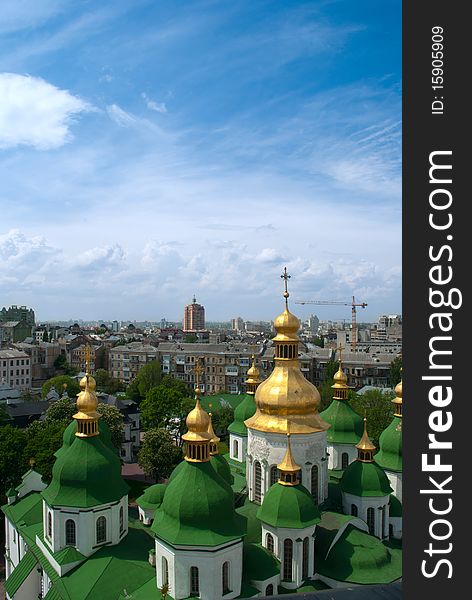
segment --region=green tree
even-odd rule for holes
[[[402,356],[398,356],[391,362],[390,367],[389,375],[390,383],[391,387],[393,388],[399,383],[402,378]]]
[[[338,371],[339,367],[339,362],[331,360],[327,362],[324,372],[324,378],[318,387],[319,392],[321,397],[320,412],[328,407],[332,400],[333,396],[333,391],[332,386],[334,382],[334,374]]]
[[[10,419],[10,417],[5,408],[3,405],[0,405],[0,426],[6,424]]]
[[[227,431],[228,427],[234,420],[234,411],[232,407],[227,405],[225,405],[213,410],[211,410],[212,414],[212,423],[214,431],[216,432],[218,436],[223,436],[227,435]]]
[[[0,496],[4,496],[6,492],[11,486],[15,486],[20,482],[22,474],[27,470],[23,457],[23,453],[26,442],[26,435],[24,430],[18,429],[8,424],[0,427]]]
[[[54,454],[62,445],[64,431],[69,422],[65,420],[46,419],[45,421],[36,420],[26,428],[26,445],[23,451],[23,460],[26,465],[31,459],[35,459],[35,469],[42,475],[44,480],[50,482],[52,475],[52,471],[56,458]]]
[[[60,375],[52,378],[46,381],[42,386],[41,391],[41,395],[43,399],[45,398],[53,385],[59,393],[63,389],[63,385],[67,383],[67,392],[70,398],[74,398],[80,392],[80,387],[77,381],[68,375]]]
[[[110,428],[112,443],[119,450],[124,439],[124,433],[123,414],[115,406],[102,403],[98,403],[97,410],[103,420],[104,420]]]
[[[198,340],[196,334],[189,334],[191,333],[184,335],[184,340],[182,340],[186,343],[196,343]]]
[[[126,390],[127,397],[139,403],[145,398],[148,391],[152,388],[157,386],[161,383],[162,375],[159,361],[155,360],[141,367],[136,376],[129,384]]]
[[[392,400],[396,395],[390,391],[374,390],[367,390],[363,395],[357,394],[351,390],[349,393],[349,401],[351,406],[359,415],[364,416],[364,411],[366,411],[368,433],[371,440],[378,449],[379,437],[383,430],[390,424],[393,414],[393,408]]]
[[[48,342],[49,340],[49,338],[47,330],[44,330],[42,338],[43,343],[44,342]]]
[[[324,348],[324,337],[322,336],[316,336],[314,339],[314,344],[319,347]]]
[[[153,477],[156,482],[169,477],[172,471],[182,458],[182,452],[180,448],[175,445],[171,435],[165,429],[151,429],[146,432],[142,446],[139,451],[138,456],[138,462],[148,477]]]
[[[73,415],[77,412],[76,403],[70,398],[64,397],[50,404],[46,411],[45,416],[46,421],[64,422],[68,424],[72,419]]]
[[[125,386],[121,381],[117,379],[112,377],[107,370],[103,369],[97,369],[94,374],[97,386],[97,390],[112,395],[125,390]]]
[[[189,396],[189,392],[188,388],[184,383],[169,376],[165,376],[159,385],[152,388],[147,392],[146,397],[143,401],[140,408],[144,427],[149,428],[169,427],[172,423],[173,428],[179,430],[180,421],[183,417],[183,412],[188,406],[187,400]]]
[[[59,354],[55,360],[53,364],[56,370],[66,370],[69,366],[65,355],[63,354]]]

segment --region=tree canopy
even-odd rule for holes
[[[127,397],[139,403],[143,400],[150,389],[159,385],[161,381],[162,377],[161,369],[159,361],[155,360],[142,366],[139,370],[135,378],[131,381],[126,390]]]
[[[172,437],[169,432],[161,428],[154,428],[149,430],[145,433],[144,440],[138,455],[138,462],[148,476],[153,477],[156,482],[169,477],[172,471],[182,458],[182,450],[174,444]]]
[[[113,395],[117,393],[125,390],[125,386],[120,380],[115,378],[111,376],[107,370],[103,369],[97,369],[94,373],[94,377],[96,381],[97,386],[97,390],[109,394]]]
[[[60,375],[52,378],[46,381],[42,386],[41,391],[41,395],[43,399],[46,397],[53,385],[60,394],[63,389],[64,384],[67,384],[67,392],[70,398],[74,399],[79,392],[80,388],[79,383],[74,379],[68,375]]]
[[[381,433],[390,423],[392,419],[394,407],[391,400],[396,396],[393,392],[389,391],[373,390],[369,390],[361,395],[350,390],[349,399],[350,405],[359,415],[364,416],[364,411],[366,411],[368,433],[371,440],[378,449],[379,445],[379,438]]]
[[[23,456],[23,452],[26,442],[26,435],[24,430],[18,429],[8,424],[0,427],[0,495],[4,495],[9,488],[18,484],[23,474],[27,469]]]
[[[193,406],[193,402],[190,397],[190,391],[184,382],[175,379],[166,374],[159,385],[153,387],[147,392],[146,396],[141,405],[141,413],[143,424],[147,428],[162,428],[172,427],[178,437],[181,432],[181,423],[188,413],[189,406]]]
[[[114,446],[119,450],[124,440],[124,433],[123,416],[119,409],[114,406],[103,403],[98,403],[97,407],[97,411],[101,416],[101,417],[107,424],[111,432],[111,439]]]
[[[390,365],[389,378],[391,387],[393,388],[399,383],[402,378],[402,356],[397,356]]]

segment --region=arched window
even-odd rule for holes
[[[265,593],[266,596],[272,596],[274,592],[273,584],[269,584],[266,588]]]
[[[318,503],[318,467],[317,465],[313,465],[311,471],[311,494],[315,502]]]
[[[229,569],[230,565],[228,561],[227,561],[223,563],[222,570],[222,585],[223,595],[224,595],[230,592],[229,579]]]
[[[261,487],[262,473],[260,464],[257,460],[254,464],[254,501],[260,503],[261,501]]]
[[[192,566],[190,570],[190,592],[191,596],[198,596],[199,594],[199,572],[197,567],[193,566]]]
[[[97,543],[101,543],[106,541],[106,519],[104,516],[100,516],[97,520],[96,525],[96,541]]]
[[[120,532],[123,532],[124,528],[124,514],[123,507],[120,507],[119,516]]]
[[[370,535],[375,535],[375,512],[374,508],[371,507],[367,509],[367,523],[369,530]]]
[[[274,541],[273,536],[269,533],[267,533],[266,536],[266,547],[269,552],[273,553],[274,551]]]
[[[162,585],[168,585],[169,581],[168,562],[166,558],[162,556]]]
[[[279,472],[277,468],[277,466],[273,465],[270,470],[270,485],[276,484],[279,479]]]
[[[393,537],[394,533],[393,525],[391,524],[389,524],[389,536],[392,537]]]
[[[383,506],[382,509],[382,539],[386,537],[386,506]]]
[[[355,504],[351,504],[351,515],[357,517],[358,515],[358,509],[356,505]]]
[[[233,445],[233,456],[237,458],[238,456],[238,440],[234,440]]]
[[[348,453],[344,452],[341,457],[341,467],[342,469],[346,469],[349,463],[349,457]]]
[[[302,578],[304,579],[308,578],[308,572],[309,550],[309,538],[305,537],[303,541],[303,545],[302,566]]]
[[[75,521],[71,519],[67,519],[65,523],[65,531],[66,545],[75,545],[76,543],[76,528]]]
[[[48,511],[47,516],[47,532],[48,538],[52,539],[52,516],[51,511]]]
[[[293,547],[293,543],[291,539],[285,539],[283,546],[284,553],[283,554],[283,580],[292,581],[292,569]]]

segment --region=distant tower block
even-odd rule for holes
[[[194,295],[193,299],[192,304],[186,305],[184,311],[183,332],[205,330],[205,311],[204,307],[196,302],[196,299]]]

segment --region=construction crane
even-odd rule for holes
[[[295,301],[295,304],[299,304],[332,305],[337,305],[352,306],[352,336],[351,349],[355,352],[357,348],[357,332],[356,311],[356,307],[366,308],[367,304],[366,302],[356,303],[354,295],[351,302],[335,301],[313,300]]]

